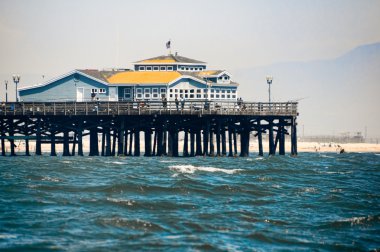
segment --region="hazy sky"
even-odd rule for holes
[[[263,65],[281,61],[298,60],[309,60],[335,57],[359,45],[380,41],[380,1],[352,0],[335,0],[256,1],[252,0],[210,1],[205,0],[177,1],[141,0],[137,1],[51,0],[0,0],[0,32],[1,36],[0,59],[0,73],[39,73],[47,75],[63,73],[78,68],[131,67],[131,62],[166,53],[165,43],[168,39],[172,40],[173,52],[177,51],[182,55],[208,62],[210,67],[232,69]]]
[[[208,62],[211,69],[228,69],[233,75],[235,70],[272,64],[277,62],[304,61],[335,58],[360,45],[372,43],[380,41],[380,0],[248,0],[215,1],[199,0],[182,1],[156,0],[123,1],[111,0],[0,0],[0,89],[0,99],[4,98],[4,79],[10,80],[13,73],[21,73],[21,86],[36,84],[36,75],[38,82],[42,82],[42,75],[47,79],[66,73],[74,69],[94,68],[99,69],[114,67],[131,68],[131,62],[168,53],[164,45],[170,38],[172,42],[172,52],[178,51],[180,55]],[[239,83],[243,85],[252,85],[252,93],[255,89],[255,83]],[[10,95],[14,92],[11,88]]]

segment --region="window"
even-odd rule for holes
[[[207,94],[204,94],[203,98],[207,98]]]
[[[153,93],[152,96],[154,98],[159,98],[159,94],[157,93]]]
[[[232,90],[232,94],[233,92],[235,95],[236,91],[237,90]]]
[[[226,76],[225,75],[224,80],[228,80],[229,78],[230,77]]]
[[[181,95],[183,92],[183,90],[181,89],[179,91]]]
[[[165,88],[161,88],[160,91],[160,93],[166,93],[166,89]]]
[[[214,94],[211,94],[210,97],[213,98],[214,98]]]
[[[236,95],[232,95],[232,98],[236,98]]]
[[[205,93],[208,93],[208,89],[203,89],[204,94]]]
[[[175,93],[178,93],[178,89],[175,89]]]
[[[160,69],[160,71],[166,71],[166,66],[161,66]]]
[[[194,93],[194,89],[192,89],[191,88],[190,93]]]
[[[190,68],[191,71],[194,71],[194,68]]]
[[[158,93],[158,88],[152,88],[152,93]]]
[[[173,66],[167,66],[167,71],[173,71]]]
[[[197,93],[201,93],[201,89],[197,89]]]
[[[170,94],[170,98],[174,97],[172,96],[174,95]]]
[[[142,93],[142,88],[137,88],[136,91],[136,93]]]
[[[201,98],[201,94],[197,94],[197,98]]]
[[[187,66],[186,71],[189,71],[189,68]]]
[[[225,98],[225,95],[223,94],[222,93],[221,98]]]
[[[211,93],[214,93],[215,91],[215,89],[211,89]]]
[[[124,98],[126,99],[130,99],[131,97],[131,89],[129,88],[125,88],[124,91]]]
[[[185,70],[185,67],[181,67],[181,70]]]
[[[190,98],[194,98],[194,94],[190,94]]]
[[[187,88],[185,91],[184,89],[185,93],[189,93],[188,92]]]
[[[145,71],[145,66],[139,66],[139,71]]]
[[[138,93],[137,92],[136,97],[141,99],[142,97],[142,93]]]
[[[144,93],[146,93],[150,94],[150,88],[144,88]]]
[[[185,94],[185,98],[188,98],[188,94]]]
[[[144,93],[144,98],[150,98],[150,93]]]
[[[159,69],[159,67],[158,66],[154,66],[153,69],[153,71],[158,71]]]
[[[218,77],[218,80],[222,80],[224,78],[222,77]]]
[[[106,89],[104,88],[100,88],[99,91],[99,93],[106,93]]]
[[[231,94],[231,90],[227,90],[228,95],[230,92]]]
[[[229,95],[227,95],[228,100],[231,96]]]
[[[220,98],[220,95],[218,94],[216,94],[216,98]]]
[[[226,93],[226,90],[223,89],[222,92],[223,94]]]
[[[168,90],[170,91],[171,94],[173,91],[173,89]]]
[[[98,89],[91,89],[91,93],[98,93]]]
[[[220,93],[220,90],[218,89],[216,89],[216,93]]]

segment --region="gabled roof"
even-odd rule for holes
[[[135,62],[135,65],[144,64],[159,64],[168,63],[173,64],[177,63],[198,64],[207,64],[204,62],[200,61],[177,55],[170,54],[168,55],[164,55],[156,57],[143,60]]]

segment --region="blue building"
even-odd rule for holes
[[[21,101],[29,102],[32,101],[76,101],[81,102],[96,99],[106,101],[161,100],[162,97],[167,97],[168,101],[183,97],[188,100],[192,100],[207,99],[221,101],[235,101],[237,98],[237,92],[238,84],[231,80],[232,77],[230,73],[224,70],[207,70],[207,63],[177,55],[170,54],[135,62],[134,65],[134,70],[125,69],[95,70],[89,69],[73,71],[42,84],[21,88],[19,90],[19,96]]]

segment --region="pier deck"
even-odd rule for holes
[[[297,102],[273,103],[249,102],[239,103],[231,102],[186,101],[183,107],[181,103],[169,102],[165,104],[160,102],[118,102],[96,101],[92,102],[35,102],[3,103],[0,107],[0,125],[1,153],[5,156],[9,151],[11,156],[16,155],[15,148],[15,140],[25,140],[25,155],[29,155],[29,141],[35,141],[35,155],[41,155],[41,144],[51,144],[51,155],[56,155],[55,144],[63,144],[63,155],[83,155],[83,137],[89,136],[90,145],[89,150],[89,155],[102,155],[106,156],[119,155],[140,155],[140,132],[144,135],[144,156],[179,156],[179,133],[181,133],[184,141],[182,151],[182,156],[197,156],[201,155],[218,156],[237,156],[239,148],[240,156],[248,156],[250,136],[252,133],[257,138],[259,146],[259,155],[263,155],[262,134],[268,134],[269,144],[269,155],[275,155],[277,148],[280,155],[285,155],[285,135],[291,135],[291,155],[297,155],[297,138],[296,119],[298,115]],[[99,141],[101,145],[101,153],[99,149]],[[240,139],[240,148],[237,147]]]

